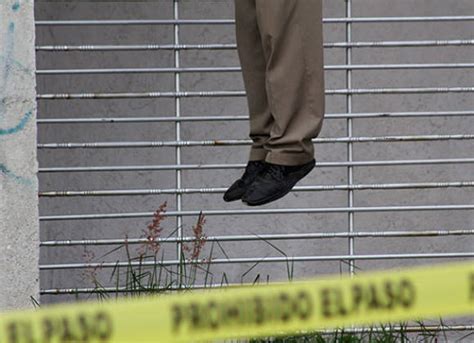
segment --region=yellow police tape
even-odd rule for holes
[[[457,263],[438,266],[415,267],[403,270],[362,273],[352,279],[348,277],[336,277],[266,285],[230,287],[226,289],[203,290],[177,294],[100,303],[84,303],[68,305],[55,305],[40,309],[0,315],[0,343],[106,342],[190,342],[228,338],[268,336],[297,333],[353,325],[377,325],[383,323],[428,318],[469,315],[474,313],[474,263]]]

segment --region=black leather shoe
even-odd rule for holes
[[[281,198],[290,192],[297,182],[309,173],[315,166],[315,159],[302,165],[294,166],[287,166],[268,163],[268,167],[265,172],[258,176],[249,188],[247,192],[242,196],[242,200],[250,206],[256,206],[266,204]]]
[[[223,197],[224,201],[229,202],[241,199],[242,195],[245,193],[249,186],[261,172],[263,172],[267,167],[267,163],[264,161],[249,161],[247,165],[244,173],[241,178],[235,181],[229,188],[225,193]]]

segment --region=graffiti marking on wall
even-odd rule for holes
[[[0,28],[0,32],[5,36],[3,36],[0,59],[0,137],[18,133],[24,129],[33,116],[34,111],[30,110],[23,114],[7,113],[6,107],[8,90],[6,88],[12,84],[12,73],[16,70],[25,73],[31,74],[33,71],[27,68],[15,58],[16,25],[13,18],[15,13],[19,12],[20,8],[20,1],[16,1],[10,6],[12,14],[7,15],[7,26]],[[33,184],[33,181],[20,175],[12,170],[3,163],[0,163],[0,175],[12,180],[18,184],[29,186]],[[15,116],[9,119],[10,124],[5,124],[7,116]]]

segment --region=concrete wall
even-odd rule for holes
[[[205,227],[206,235],[327,232],[346,232],[348,223],[347,213],[208,216]],[[37,27],[37,45],[124,44],[166,44],[174,42],[172,26],[88,26],[84,27]],[[38,137],[41,143],[127,141],[172,141],[176,139],[174,123],[142,124],[41,124]],[[39,93],[173,91],[174,85],[173,74],[110,74],[106,75],[42,75],[37,80]],[[176,187],[174,171],[143,171],[142,172],[44,173],[40,175],[40,191],[127,189],[168,189]],[[171,116],[175,111],[173,99],[121,99],[115,100],[45,100],[39,102],[39,117],[46,118]],[[36,6],[36,19],[143,19],[172,18],[172,1],[150,2],[39,2]],[[40,167],[139,165],[175,164],[175,148],[141,148],[137,149],[60,149],[39,151]],[[355,231],[398,231],[472,229],[474,221],[473,210],[355,213]],[[38,70],[77,68],[172,67],[174,62],[171,51],[135,52],[38,52]],[[152,212],[165,200],[170,211],[176,207],[173,195],[158,194],[145,196],[71,197],[45,197],[40,200],[41,215]],[[433,142],[355,143],[354,160],[398,160],[472,157],[473,140],[450,140]],[[354,119],[354,136],[470,134],[474,126],[472,117],[393,118]],[[353,112],[452,111],[473,109],[472,93],[381,95],[353,96]],[[446,22],[439,23],[354,24],[353,41],[472,39],[473,22]],[[354,71],[353,88],[472,86],[473,69],[427,70]],[[41,241],[139,237],[150,218],[124,219],[42,221]],[[354,183],[394,183],[448,181],[473,181],[472,164],[447,164],[354,168]],[[355,192],[354,205],[358,207],[375,206],[472,204],[473,192],[472,187],[439,189],[368,190]],[[461,15],[474,13],[473,0],[353,0],[354,16],[422,16]],[[353,64],[472,62],[473,46],[463,47],[398,48],[353,49]],[[355,254],[470,252],[474,246],[472,236],[356,239]],[[216,265],[212,267],[213,282],[221,282],[224,272],[230,282],[251,281],[257,278],[275,280],[287,279],[286,263],[258,264],[248,273],[253,264]],[[182,140],[221,139],[246,139],[248,131],[247,122],[222,122],[204,123],[188,122],[182,124]],[[181,104],[181,115],[247,115],[246,100],[241,98],[184,98]],[[96,255],[95,261],[117,261],[126,258],[121,251],[101,256],[115,247],[91,247],[85,256],[83,246],[68,247],[42,247],[41,264],[81,263],[89,260],[91,250]],[[182,164],[245,163],[248,146],[231,147],[183,147]],[[277,241],[272,244],[289,256],[322,255],[346,255],[348,250],[345,238],[319,240]],[[265,208],[347,207],[347,191],[320,192],[295,192]],[[181,75],[181,90],[243,90],[243,82],[240,73],[196,73]],[[235,43],[234,26],[183,26],[180,31],[181,43]],[[183,188],[226,187],[243,171],[222,169],[183,171]],[[191,1],[180,1],[180,18],[233,18],[233,1]],[[181,51],[181,66],[239,66],[236,51],[190,51]],[[81,270],[49,270],[41,272],[41,287],[45,289],[93,286]],[[183,210],[246,209],[241,203],[225,204],[220,193],[184,195]],[[221,243],[226,254],[231,257],[284,256],[266,242]],[[334,167],[316,169],[300,185],[331,185],[347,183],[347,169]],[[294,276],[298,278],[348,270],[342,261],[295,263]],[[319,162],[345,161],[347,157],[346,144],[317,144],[316,157]],[[447,261],[395,259],[357,262],[361,270]],[[346,137],[346,119],[325,120],[321,137]],[[344,17],[345,0],[326,0],[324,4],[325,17]],[[327,24],[325,28],[325,41],[344,42],[345,26],[340,24]],[[345,72],[329,70],[326,74],[327,89],[345,88]],[[327,100],[327,113],[346,113],[345,96],[330,96]],[[327,65],[345,64],[345,50],[328,48],[325,56]],[[43,302],[74,300],[71,296],[43,295]],[[175,245],[163,244],[164,258],[175,258]],[[196,217],[184,217],[184,233],[189,234]],[[174,217],[164,221],[165,233],[170,234],[175,228]],[[110,285],[110,271],[102,270],[103,282]],[[226,258],[219,247],[214,245],[214,257]]]
[[[39,300],[39,272],[38,268],[39,252],[38,193],[36,146],[35,54],[34,47],[35,36],[33,10],[33,1],[17,1],[10,0],[0,2],[0,130],[0,312],[8,309],[32,307],[31,297]]]

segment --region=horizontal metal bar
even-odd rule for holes
[[[37,70],[36,75],[63,75],[78,74],[82,75],[97,74],[127,74],[131,73],[135,74],[146,73],[148,74],[153,73],[197,73],[220,72],[241,72],[241,67],[181,67],[177,68],[173,67],[159,68],[119,68],[97,69],[59,69]],[[329,71],[350,70],[393,70],[406,69],[410,70],[415,69],[455,69],[474,68],[474,63],[430,63],[428,64],[378,64],[356,65],[333,65],[325,66],[325,70]]]
[[[382,327],[380,326],[376,327],[354,328],[344,328],[343,332],[347,334],[348,333],[356,334],[359,333],[365,333],[374,332],[378,333],[385,332],[388,330],[392,332],[399,332],[401,331],[413,333],[422,332],[422,333],[445,331],[463,331],[474,330],[474,325],[452,325],[454,326],[447,325],[444,321],[444,325],[434,325],[412,326],[397,326],[389,325]],[[331,335],[343,331],[340,329],[338,330],[326,330],[320,331],[324,335]]]
[[[234,25],[236,20],[230,19],[131,19],[123,19],[121,20],[37,20],[35,23],[36,26],[55,26],[100,25],[187,25]],[[474,16],[415,16],[411,17],[367,17],[345,18],[324,18],[323,23],[331,24],[344,23],[378,23],[401,22],[435,22],[458,21],[470,21],[474,20]]]
[[[356,238],[381,238],[398,237],[396,238],[406,237],[410,238],[417,237],[436,237],[457,236],[474,235],[474,229],[468,230],[444,230],[402,231],[384,231],[381,229],[368,232],[349,232],[301,233],[269,234],[238,235],[226,236],[209,236],[205,238],[207,242],[261,241],[274,240],[288,240],[311,239],[333,239],[342,238],[346,239],[351,237]],[[66,240],[44,241],[40,243],[41,247],[78,246],[101,246],[105,245],[142,244],[150,241],[146,238],[130,238],[126,239],[106,239]],[[160,237],[153,241],[160,243],[167,243],[190,242],[195,241],[196,237],[168,237],[164,238]]]
[[[214,140],[192,141],[164,141],[120,142],[98,142],[76,143],[51,143],[37,144],[37,149],[93,149],[124,148],[146,148],[169,147],[223,146],[240,146],[253,144],[251,140],[237,140]],[[311,141],[314,143],[322,144],[331,143],[345,143],[390,142],[435,141],[458,140],[469,140],[474,139],[474,134],[456,134],[452,135],[422,135],[400,136],[361,137],[346,137],[324,138],[316,138]]]
[[[37,124],[59,124],[92,123],[96,124],[101,123],[132,123],[171,122],[186,122],[221,121],[244,121],[249,120],[249,116],[245,115],[227,115],[225,116],[215,115],[209,116],[190,116],[178,117],[174,116],[162,117],[132,117],[134,116],[106,118],[102,117],[98,118],[91,117],[87,118],[52,118],[38,119]],[[474,116],[474,111],[436,111],[434,112],[392,112],[358,113],[344,113],[326,114],[325,119],[333,120],[334,119],[361,118],[376,118],[399,117],[433,117],[456,116]]]
[[[37,75],[47,75],[80,74],[125,74],[132,73],[136,74],[145,73],[149,74],[154,73],[195,73],[218,72],[240,72],[242,68],[238,67],[165,67],[161,67],[159,68],[120,68],[98,69],[61,69],[39,70],[35,71]]]
[[[61,99],[110,99],[133,98],[170,98],[193,97],[241,97],[245,96],[245,91],[197,91],[199,92],[192,91],[188,92],[150,92],[128,93],[68,93],[46,94],[38,94],[36,97],[37,100],[50,99],[48,100]]]
[[[114,99],[137,98],[167,98],[212,97],[246,97],[245,91],[187,91],[185,92],[139,92],[135,93],[131,92],[127,93],[66,93],[44,94],[38,94],[36,97],[37,100],[75,99]],[[369,94],[421,94],[444,93],[467,93],[474,92],[474,87],[422,87],[418,88],[387,88],[365,89],[342,89],[326,90],[325,95],[346,95],[350,94],[354,95]]]
[[[179,287],[172,285],[166,287],[159,287],[152,289],[145,287],[141,287],[140,290],[132,290],[129,288],[123,286],[117,287],[103,287],[99,289],[95,288],[64,288],[42,289],[40,292],[41,295],[56,295],[63,294],[61,295],[83,294],[106,293],[123,293],[127,292],[134,293],[139,291],[142,292],[151,291],[164,290],[183,290],[183,286]],[[236,286],[241,284],[235,283],[229,283],[224,285],[220,284],[197,284],[186,286],[186,289],[200,289],[217,288],[229,286]]]
[[[178,265],[179,263],[190,264],[221,264],[244,263],[267,263],[290,262],[327,261],[358,260],[378,260],[401,259],[411,259],[415,258],[420,259],[445,258],[470,258],[474,257],[474,252],[457,252],[455,253],[429,253],[385,254],[359,255],[312,256],[279,257],[260,257],[238,258],[217,258],[209,261],[197,260],[192,261],[186,260],[182,261],[174,260],[166,260],[158,262],[152,261],[147,261],[137,262],[133,261],[115,262],[89,263],[75,263],[53,264],[40,265],[40,270],[82,269],[89,268],[108,268],[125,267],[129,266],[134,267],[143,266],[141,267],[161,265],[164,266]]]
[[[470,39],[466,40],[433,40],[411,41],[393,41],[359,42],[341,42],[331,43],[325,44],[325,48],[373,48],[396,47],[425,47],[448,46],[465,46],[474,45],[474,40]]]
[[[296,214],[323,213],[327,214],[332,213],[339,213],[358,212],[362,213],[381,212],[420,211],[458,210],[474,210],[474,204],[461,204],[457,205],[427,205],[405,206],[383,206],[361,207],[341,207],[319,208],[293,208],[271,209],[252,209],[208,210],[196,211],[198,210],[178,211],[168,211],[166,216],[197,216],[202,212],[205,216],[236,215],[253,215],[276,214]],[[40,221],[58,221],[81,220],[110,219],[141,218],[151,218],[154,212],[134,212],[132,213],[108,213],[86,214],[64,215],[54,215],[40,216]]]
[[[217,43],[215,44],[152,44],[130,45],[41,45],[35,47],[36,51],[50,52],[55,51],[133,51],[156,50],[235,50],[237,47],[235,43]],[[409,41],[380,41],[358,42],[343,42],[325,43],[323,48],[373,48],[396,47],[427,47],[450,46],[465,46],[474,45],[474,40],[465,39],[467,40],[431,40]]]
[[[120,20],[37,20],[35,23],[36,26],[75,26],[79,25],[83,26],[90,25],[94,26],[99,25],[170,25],[198,25],[235,24],[235,20],[231,19],[122,19]]]
[[[453,69],[474,68],[474,63],[412,63],[408,64],[376,64],[354,65],[329,65],[324,68],[329,71],[342,70],[395,70],[406,69],[410,70],[417,69]]]
[[[101,123],[140,123],[163,122],[191,122],[198,121],[196,122],[207,121],[244,121],[249,119],[249,116],[223,116],[214,115],[210,116],[201,116],[171,117],[136,117],[128,116],[130,117],[100,118],[58,118],[38,119],[36,124],[59,124],[92,123],[96,124]]]
[[[117,166],[90,166],[68,167],[45,167],[39,168],[39,173],[58,173],[81,172],[118,172],[141,171],[158,171],[191,170],[228,169],[241,169],[245,168],[246,164],[182,164],[178,165],[167,165]],[[459,158],[455,159],[434,159],[398,160],[374,161],[360,161],[316,162],[316,167],[320,168],[349,167],[347,166],[358,167],[367,167],[390,166],[399,165],[403,166],[422,165],[451,164],[467,164],[474,163],[474,158]]]
[[[150,189],[106,190],[69,191],[49,191],[39,192],[39,197],[81,197],[88,196],[135,196],[163,194],[199,194],[224,193],[228,188],[184,188],[180,189]],[[429,182],[407,183],[377,184],[353,184],[349,185],[345,184],[335,185],[305,186],[296,186],[292,190],[298,192],[305,191],[336,191],[359,190],[376,190],[399,189],[424,189],[460,187],[474,187],[474,181],[460,181],[456,182]]]
[[[84,52],[97,51],[139,51],[162,50],[172,50],[170,51],[179,50],[234,50],[237,48],[235,43],[217,43],[215,44],[152,44],[130,45],[49,45],[37,46],[35,47],[36,51],[47,52],[55,52],[60,51],[64,52],[71,51],[80,51]]]
[[[432,93],[457,93],[474,92],[474,87],[420,87],[416,88],[386,88],[364,89],[338,89],[330,90],[326,93],[329,95],[350,95],[367,94],[409,94]]]

